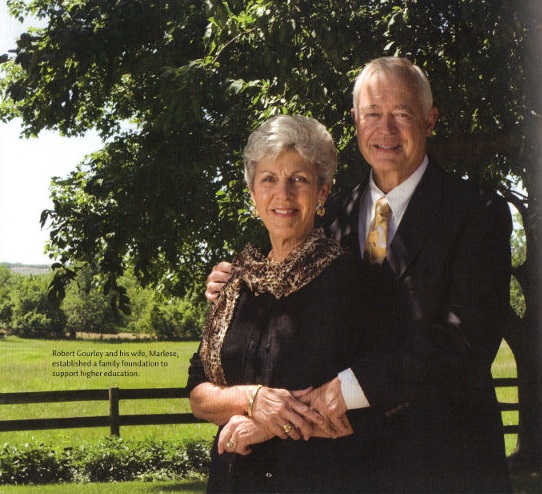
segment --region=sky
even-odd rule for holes
[[[51,260],[44,253],[45,244],[49,236],[47,229],[41,229],[40,218],[42,210],[52,208],[52,203],[49,197],[49,187],[53,176],[66,177],[86,155],[103,147],[97,134],[89,134],[81,138],[65,138],[54,132],[43,132],[36,138],[27,139],[19,138],[21,130],[20,121],[16,120],[6,124],[0,122],[0,262],[31,264],[51,264]],[[17,46],[15,41],[24,28],[18,21],[8,16],[5,0],[0,0],[0,55]]]

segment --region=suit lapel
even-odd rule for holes
[[[433,230],[437,219],[435,212],[441,201],[441,191],[442,171],[430,162],[411,199],[396,233],[391,243],[387,258],[391,268],[398,279],[402,277]]]
[[[339,208],[337,218],[331,226],[332,235],[337,240],[354,255],[359,258],[361,258],[359,242],[359,212],[361,199],[368,183],[368,178],[359,184],[342,203]]]

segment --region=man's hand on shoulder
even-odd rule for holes
[[[226,282],[231,278],[232,270],[232,264],[223,260],[222,262],[214,266],[211,272],[207,278],[205,296],[209,302],[215,302],[221,290]]]

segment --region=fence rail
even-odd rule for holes
[[[183,424],[203,423],[190,413],[120,415],[119,409],[120,400],[157,399],[188,399],[188,391],[184,388],[158,388],[124,389],[114,387],[108,389],[28,392],[0,393],[0,404],[12,405],[17,404],[95,401],[109,401],[109,415],[94,416],[33,419],[0,420],[0,432],[100,427],[109,427],[111,435],[120,435],[120,426]],[[517,387],[517,378],[497,378],[493,380],[496,387]],[[517,402],[513,403],[499,402],[501,411],[518,411],[519,406]],[[504,434],[518,433],[518,425],[504,425]]]
[[[97,427],[109,427],[112,435],[120,435],[120,426],[181,424],[202,423],[190,413],[120,415],[119,409],[120,400],[157,399],[173,399],[188,398],[188,391],[184,388],[157,388],[123,389],[115,387],[109,389],[97,390],[78,390],[30,392],[0,393],[0,404],[20,404],[95,401],[109,401],[109,415],[61,418],[0,420],[0,431],[21,431]]]

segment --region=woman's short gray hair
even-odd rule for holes
[[[403,82],[413,88],[418,97],[423,112],[426,116],[433,106],[433,98],[429,81],[423,70],[406,58],[398,57],[380,57],[369,62],[359,73],[356,79],[353,91],[353,101],[355,114],[357,114],[361,87],[368,77],[374,74],[379,75],[381,74],[385,76],[390,75],[398,76]]]
[[[253,190],[255,172],[257,163],[263,159],[275,160],[285,150],[294,150],[303,158],[315,166],[320,185],[332,182],[337,166],[337,153],[333,139],[323,124],[312,118],[299,115],[285,115],[281,114],[271,118],[262,124],[249,136],[247,144],[244,150],[244,160],[245,178],[249,188]]]

